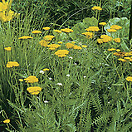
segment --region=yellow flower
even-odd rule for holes
[[[91,32],[85,32],[81,34],[86,36],[86,38],[92,38],[94,34]]]
[[[10,119],[7,119],[2,122],[4,123],[10,123]]]
[[[112,48],[110,49],[107,50],[109,51],[115,51],[117,49]]]
[[[120,49],[116,49],[117,53],[118,52],[122,51]]]
[[[128,60],[132,59],[129,57],[124,57],[124,59]]]
[[[111,37],[107,35],[101,35],[100,38],[104,40],[102,41],[105,42],[105,43],[111,41],[112,41],[112,37]]]
[[[58,44],[62,44],[62,41],[58,41]]]
[[[11,51],[11,47],[5,47],[4,49],[7,51]]]
[[[20,82],[23,82],[23,79],[19,79]]]
[[[59,57],[65,57],[67,53],[68,55],[69,51],[67,50],[59,50],[54,53],[54,54],[58,56]]]
[[[103,43],[103,39],[97,39],[97,41],[100,45],[101,44]]]
[[[44,69],[42,70],[44,71],[49,71],[51,69],[46,68]]]
[[[53,48],[57,48],[61,46],[62,45],[56,44],[51,44],[46,47]]]
[[[43,39],[47,41],[51,41],[54,37],[53,35],[46,35]]]
[[[132,77],[130,76],[129,76],[125,79],[128,81],[132,81]]]
[[[84,48],[88,47],[86,45],[82,45],[83,49]]]
[[[32,39],[34,37],[28,36],[23,36],[21,37],[17,38],[19,39]]]
[[[98,24],[102,26],[106,25],[106,22],[101,22]]]
[[[42,33],[42,32],[38,30],[36,30],[32,31],[33,34],[37,34]]]
[[[38,95],[42,89],[41,87],[35,86],[33,87],[28,87],[27,90],[30,94],[34,95]]]
[[[25,82],[29,83],[33,83],[38,82],[38,78],[35,77],[37,76],[31,76],[27,77],[25,80],[24,78]]]
[[[67,50],[59,50],[55,52],[55,55],[64,54],[68,54],[70,52]]]
[[[132,52],[125,52],[125,55],[123,56],[131,56],[132,54]]]
[[[49,30],[51,28],[49,27],[43,27],[44,30]]]
[[[123,62],[127,62],[125,61],[127,60],[120,58],[118,60]]]
[[[113,55],[122,57],[125,56],[125,52],[117,52],[113,53]]]
[[[108,32],[116,32],[118,30],[112,29],[107,29]]]
[[[91,26],[88,28],[84,30],[89,31],[93,31],[93,32],[101,30],[96,26]]]
[[[43,40],[42,39],[39,43],[41,46],[48,47],[48,45],[50,42]]]
[[[109,28],[117,30],[122,29],[122,27],[117,25],[113,25]]]
[[[66,47],[69,48],[73,48],[74,46],[74,44],[70,43],[66,43]]]
[[[121,39],[120,38],[116,38],[112,40],[116,41],[114,42],[120,43],[121,41]]]
[[[68,33],[73,32],[73,30],[68,28],[64,28],[66,29],[61,29],[62,32]]]
[[[52,30],[57,33],[62,33],[62,31],[58,30]]]
[[[80,46],[74,45],[73,49],[82,49]]]
[[[18,62],[9,61],[6,65],[7,68],[10,68],[19,66]]]
[[[94,6],[93,8],[92,6],[92,10],[102,10],[102,8],[98,6]]]

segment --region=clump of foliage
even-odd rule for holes
[[[128,132],[132,130],[131,110],[132,104],[131,92],[132,80],[132,71],[131,69],[132,61],[131,40],[128,45],[126,42],[128,38],[129,20],[125,17],[119,18],[119,16],[108,20],[107,23],[99,24],[104,21],[102,11],[105,7],[110,6],[108,1],[102,1],[102,3],[88,1],[86,2],[74,1],[70,2],[64,1],[63,4],[59,1],[52,2],[50,1],[19,1],[21,0],[13,2],[12,8],[16,11],[21,9],[21,13],[19,17],[11,17],[10,21],[2,22],[0,26],[0,56],[0,74],[1,78],[0,83],[0,108],[1,122],[0,126],[3,131],[25,131],[30,132],[31,130],[36,132],[53,131],[63,132],[68,131],[74,132],[79,131],[122,131]],[[76,7],[74,11],[77,11],[79,7],[82,12],[82,16],[75,18],[75,16],[73,17],[73,21],[66,20],[67,15],[65,13],[74,8],[72,7]],[[81,9],[91,2],[89,12],[94,13],[86,16]],[[61,26],[55,26],[60,19],[57,19],[64,13],[65,14],[59,25]],[[40,10],[44,11],[42,15],[38,15]],[[50,27],[51,22],[55,25]],[[0,13],[5,13],[2,9]],[[4,0],[1,1],[5,4]],[[10,3],[8,2],[6,6]],[[50,16],[55,16],[54,18]],[[78,20],[78,22],[73,22]]]

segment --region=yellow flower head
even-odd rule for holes
[[[43,27],[44,30],[49,30],[51,28],[49,27]]]
[[[43,39],[47,41],[51,41],[54,37],[53,35],[46,35],[46,37],[45,35]]]
[[[67,50],[59,50],[54,53],[54,54],[58,56],[59,57],[64,57],[70,52]]]
[[[101,35],[101,37],[100,38],[104,41],[102,42],[106,43],[110,41],[112,41],[112,37],[111,37],[107,35]]]
[[[124,59],[129,60],[132,58],[130,57],[124,57]]]
[[[85,32],[81,34],[86,36],[86,38],[90,38],[89,39],[93,37],[95,35],[91,32]]]
[[[122,51],[120,49],[116,49],[117,53],[118,52]]]
[[[127,62],[125,61],[127,60],[120,58],[118,60],[123,62]]]
[[[62,45],[56,44],[51,44],[46,47],[53,48],[57,48],[61,46]]]
[[[38,78],[35,77],[37,76],[31,76],[27,77],[25,80],[24,78],[25,82],[29,83],[33,83],[38,82]]]
[[[5,47],[4,49],[7,51],[11,51],[11,47]]]
[[[6,65],[7,68],[10,68],[19,66],[18,62],[9,61]]]
[[[82,49],[82,47],[75,45],[74,45],[73,49]]]
[[[86,45],[82,45],[83,49],[84,48],[88,47]]]
[[[112,29],[107,29],[108,32],[116,32],[118,30]]]
[[[125,52],[124,56],[131,56],[132,54],[132,52]]]
[[[63,42],[62,41],[58,41],[58,44],[62,44]]]
[[[120,38],[116,38],[112,40],[116,41],[114,42],[120,43],[121,41],[121,39]]]
[[[48,47],[48,45],[50,42],[43,40],[42,39],[39,43],[41,46]]]
[[[117,52],[113,53],[113,55],[121,57],[125,56],[125,52]]]
[[[132,77],[130,76],[129,76],[125,79],[128,81],[132,81]]]
[[[44,71],[49,71],[51,69],[46,68],[44,69],[42,70]]]
[[[70,43],[66,43],[66,47],[69,48],[73,48],[74,46],[74,44]]]
[[[109,28],[117,30],[122,29],[122,27],[117,25],[113,25]]]
[[[73,32],[73,30],[68,28],[64,28],[66,29],[61,29],[62,32],[68,33]]]
[[[4,123],[10,123],[10,119],[7,119],[2,122]]]
[[[42,33],[42,32],[38,30],[36,30],[32,31],[33,34],[37,34]]]
[[[101,30],[98,28],[100,27],[94,26],[90,26],[90,27],[85,30],[88,31],[93,31],[93,32]]]
[[[57,33],[62,33],[62,31],[60,30],[52,30]]]
[[[23,82],[23,79],[19,79],[20,82]]]
[[[34,95],[38,95],[42,89],[41,87],[35,86],[33,87],[28,87],[27,90],[30,94]]]
[[[70,52],[67,50],[59,50],[55,52],[55,55],[64,54],[68,54]]]
[[[28,36],[23,36],[21,37],[17,38],[19,39],[32,39],[34,37]]]
[[[112,48],[110,49],[107,50],[109,51],[115,51],[117,49]]]
[[[102,26],[106,25],[106,22],[101,22],[98,24]]]
[[[102,8],[98,6],[94,6],[93,8],[92,6],[92,10],[102,10]]]

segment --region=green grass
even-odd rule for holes
[[[113,40],[107,43],[99,44],[98,45],[97,40],[100,36],[101,32],[95,34],[92,39],[87,39],[80,33],[85,32],[86,25],[93,26],[97,23],[105,20],[109,21],[111,18],[104,16],[108,6],[113,6],[107,1],[100,1],[103,8],[103,12],[100,12],[99,21],[95,19],[88,19],[90,22],[82,21],[85,17],[90,17],[95,16],[95,12],[90,10],[93,5],[101,5],[94,0],[90,6],[88,1],[83,2],[81,1],[64,2],[64,6],[68,6],[66,9],[62,7],[56,2],[52,5],[50,0],[46,2],[46,0],[42,6],[38,5],[43,1],[35,1],[27,2],[26,0],[24,5],[20,4],[25,2],[19,0],[17,5],[14,1],[13,10],[21,9],[22,14],[17,18],[14,19],[10,22],[4,23],[0,25],[0,73],[1,80],[0,81],[0,111],[1,119],[0,128],[4,131],[16,131],[29,132],[33,131],[38,132],[84,132],[86,131],[113,132],[119,131],[124,132],[128,132],[132,130],[131,115],[132,100],[131,95],[131,82],[126,81],[127,76],[132,76],[131,61],[122,62],[117,59],[120,58],[112,54],[116,51],[111,52],[107,49],[114,48],[119,49],[123,52],[131,52],[131,41],[127,42],[128,37],[126,36],[128,29],[127,20],[124,22],[118,24],[123,27],[118,34],[122,38],[120,43],[115,43]],[[49,47],[44,47],[39,44],[40,40],[42,40],[44,36],[49,34],[56,36],[49,44],[57,44],[59,40],[63,42],[59,48],[54,50],[49,50]],[[75,31],[69,34],[63,33],[57,35],[52,31],[55,29],[63,28],[68,26]],[[38,95],[32,95],[27,91],[27,87],[32,87],[37,85],[43,89]],[[64,44],[74,41],[77,46],[85,45],[88,47],[79,50],[75,49],[68,49]],[[29,76],[36,76],[39,81],[35,83],[31,84],[24,81],[20,82],[19,79],[24,79]],[[68,50],[69,54],[62,58],[55,55],[54,53],[58,50],[64,50],[62,49]],[[9,61],[15,61],[19,63],[19,67],[7,68],[6,65]],[[77,11],[85,8],[88,3],[88,12],[92,12],[86,16],[83,11],[79,12],[83,16],[78,17]],[[43,13],[35,19],[36,9],[41,10],[39,9],[44,7]],[[21,40],[17,39],[22,36],[32,36],[34,39]],[[32,34],[31,32],[36,29],[41,30],[42,34]],[[42,30],[42,27],[49,26],[52,28],[48,31]],[[45,68],[51,69],[43,74],[39,72]],[[11,120],[9,124],[4,124],[3,121],[7,118]],[[10,51],[5,51],[4,48],[9,46],[13,49]],[[118,1],[125,5],[124,9],[128,6],[126,1]],[[68,7],[76,7],[75,9],[68,13]],[[61,17],[62,16],[61,22],[56,27],[55,25]],[[70,15],[75,13],[71,22]],[[115,13],[119,14],[122,13],[118,9]],[[110,17],[115,17],[110,10],[111,16]],[[49,16],[54,13],[55,18]],[[117,33],[111,34],[115,37]],[[80,22],[75,22],[77,18]],[[53,26],[49,24],[54,22]],[[56,7],[52,6],[56,3]],[[30,4],[30,8],[26,8]],[[52,12],[53,8],[56,12]],[[102,33],[106,33],[105,29]],[[44,20],[40,21],[42,17]],[[106,27],[110,25],[107,23]],[[50,9],[48,13],[47,9]],[[58,18],[56,16],[60,14]]]

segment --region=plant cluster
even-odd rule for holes
[[[132,91],[132,68],[131,70],[132,60],[131,41],[127,42],[129,30],[129,20],[125,17],[109,19],[107,22],[102,20],[101,12],[106,8],[99,3],[92,1],[93,6],[88,9],[92,11],[94,16],[87,17],[76,23],[71,27],[62,25],[59,28],[55,27],[48,27],[49,25],[40,24],[37,29],[30,24],[36,23],[36,19],[32,16],[33,10],[35,11],[35,5],[40,4],[40,1],[25,2],[26,6],[31,3],[31,5],[27,13],[31,13],[31,16],[26,15],[14,18],[14,14],[9,20],[3,21],[4,16],[1,16],[0,35],[0,78],[0,111],[1,119],[0,128],[2,131],[43,132],[79,132],[84,131],[114,132],[119,131],[124,132],[128,132],[132,131],[132,120],[131,116],[132,112],[132,99],[131,95]],[[8,13],[11,8],[12,0],[3,0],[0,4],[0,13]],[[41,1],[41,5],[45,4],[45,8],[49,8],[47,5],[48,1]],[[72,1],[72,5],[78,5],[78,2]],[[19,4],[24,2],[19,0]],[[66,10],[62,6],[61,10]],[[16,0],[13,4],[17,4]],[[102,1],[103,5],[106,1]],[[55,3],[51,3],[52,7]],[[64,4],[68,3],[66,0]],[[3,12],[3,5],[5,6]]]

